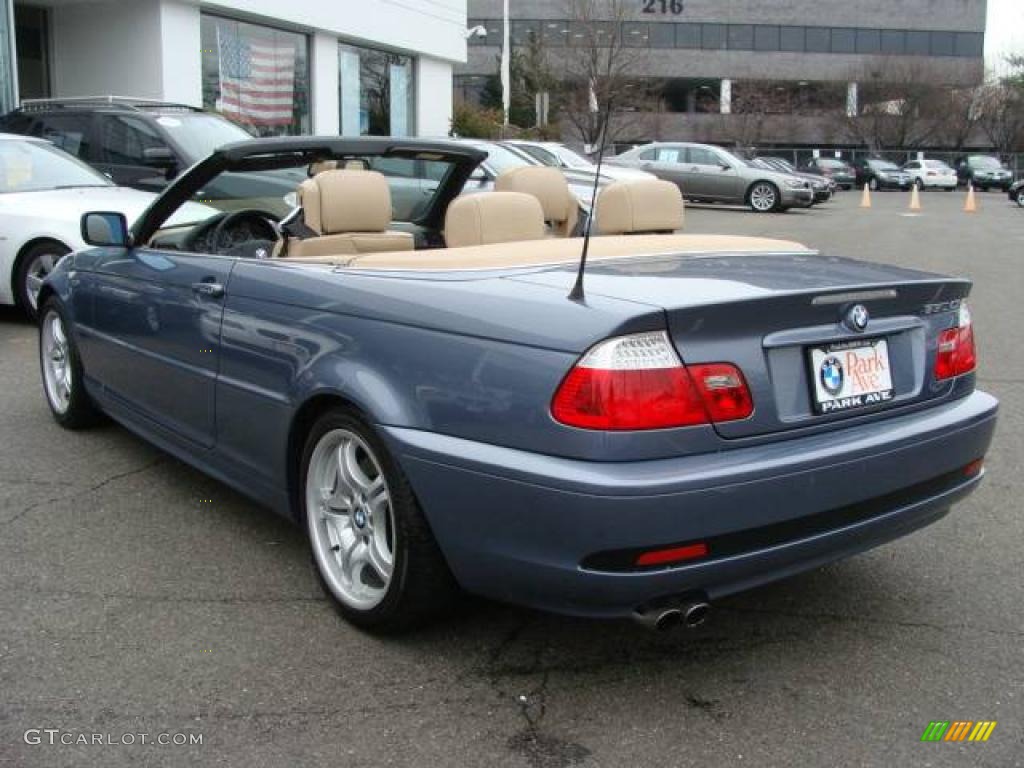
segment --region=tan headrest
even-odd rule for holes
[[[374,171],[348,170],[327,170],[303,182],[299,187],[299,200],[306,225],[319,234],[335,234],[349,232],[381,232],[387,230],[392,217],[390,189],[384,175]]]
[[[678,187],[670,182],[658,179],[618,180],[600,191],[595,208],[597,229],[603,234],[645,233],[656,232],[674,232],[683,228],[684,210],[683,199]]]
[[[497,243],[543,239],[545,235],[543,211],[538,200],[531,195],[517,192],[495,192],[464,195],[454,200],[448,207],[445,223],[445,240],[449,248]]]
[[[554,167],[542,166],[521,166],[504,171],[495,179],[494,190],[526,193],[536,197],[541,204],[545,221],[561,224],[569,222],[574,226],[578,215],[578,203],[570,191],[568,183],[563,173]]]

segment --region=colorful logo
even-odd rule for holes
[[[835,356],[829,356],[822,363],[820,369],[820,380],[823,387],[829,395],[836,396],[842,391],[845,377],[843,366],[839,359]]]
[[[923,742],[936,742],[940,741],[955,742],[969,741],[974,742],[987,742],[998,722],[996,721],[931,721],[926,728],[920,739]]]

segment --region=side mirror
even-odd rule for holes
[[[470,175],[468,180],[478,184],[482,184],[488,181],[489,177],[486,171],[482,167],[477,167]]]
[[[719,168],[720,166],[721,171],[727,171],[732,169],[732,166],[724,162],[721,162]]]
[[[129,243],[127,220],[123,214],[116,212],[90,212],[83,215],[81,221],[81,231],[82,239],[88,244],[94,246],[127,247]]]
[[[143,149],[143,157],[145,165],[159,168],[174,168],[177,164],[177,159],[171,150],[165,146],[151,147]]]

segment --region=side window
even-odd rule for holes
[[[657,161],[667,163],[677,163],[681,162],[682,151],[675,148],[659,148],[657,151]]]
[[[916,160],[911,162],[907,163],[905,167],[908,170],[916,170],[920,167],[919,166]]]
[[[167,147],[165,143],[156,130],[143,121],[132,117],[112,116],[103,116],[101,120],[100,161],[117,165],[145,165],[145,149]]]
[[[49,141],[66,152],[84,160],[88,160],[90,155],[89,132],[91,124],[91,117],[87,115],[45,115],[38,118],[33,127],[32,134]]]
[[[715,166],[721,164],[717,155],[708,149],[696,147],[690,147],[688,150],[688,163],[694,165]]]
[[[638,159],[646,161],[651,161],[655,160],[657,154],[655,149],[649,149],[642,152],[638,155]]]

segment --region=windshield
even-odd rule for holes
[[[496,176],[506,170],[532,164],[521,155],[503,146],[493,143],[477,143],[473,145],[487,152],[486,164]]]
[[[83,187],[101,187],[114,186],[109,179],[70,155],[48,143],[43,142],[0,139],[0,193],[12,193]]]
[[[822,167],[835,168],[845,168],[846,164],[842,161],[837,159],[825,158],[821,158],[817,161]]]
[[[996,158],[989,156],[971,156],[968,161],[971,166],[982,168],[990,168],[995,169],[1002,168],[1002,163]]]
[[[569,168],[591,169],[595,165],[588,159],[580,155],[567,147],[560,145],[552,148]]]
[[[189,159],[194,162],[204,158],[223,145],[253,138],[239,126],[217,115],[202,113],[185,113],[180,115],[162,115],[156,118],[156,122],[161,126]]]
[[[869,166],[877,170],[895,171],[900,169],[892,162],[881,160],[869,160],[868,162]]]
[[[534,145],[524,144],[517,144],[516,147],[520,150],[528,154],[541,163],[547,166],[560,167],[561,165],[557,157],[546,149]]]

